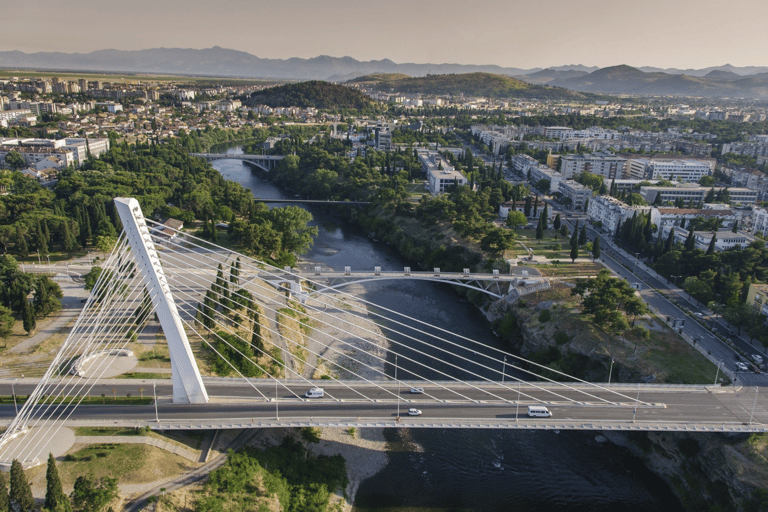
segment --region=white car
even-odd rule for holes
[[[424,389],[420,387],[412,387],[409,392],[412,394],[424,394]]]
[[[411,416],[418,416],[422,415],[422,411],[418,409],[414,408],[410,408],[408,411],[408,415]]]
[[[749,368],[745,363],[741,362],[736,362],[736,365],[739,370],[744,371],[748,371],[749,369]]]

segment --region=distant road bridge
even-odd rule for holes
[[[284,157],[284,155],[265,155],[243,154],[234,155],[232,154],[210,153],[191,153],[191,156],[202,158],[211,161],[226,159],[232,159],[245,161],[257,166],[266,172],[270,172]]]
[[[325,270],[316,265],[313,270],[298,272],[285,268],[283,273],[269,272],[258,273],[258,277],[276,287],[286,283],[290,285],[291,293],[303,301],[313,295],[329,292],[352,284],[383,280],[422,280],[447,283],[480,291],[498,299],[503,297],[513,288],[521,295],[550,288],[549,280],[540,276],[528,277],[528,270],[520,270],[515,274],[500,274],[497,269],[490,273],[472,273],[467,267],[461,272],[444,272],[437,268],[432,271],[411,271],[410,267],[406,267],[401,271],[382,271],[380,267],[374,267],[374,271],[352,271],[350,267],[345,267],[343,271]],[[308,292],[302,290],[299,283],[302,279],[313,281],[326,278],[331,284]],[[508,290],[503,292],[500,283],[509,283]]]

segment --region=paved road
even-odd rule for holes
[[[425,422],[460,425],[474,420],[490,422],[500,425],[510,421],[526,421],[540,429],[556,423],[568,428],[567,422],[582,426],[596,422],[602,426],[612,424],[619,428],[635,419],[639,423],[652,423],[658,426],[689,426],[714,425],[731,428],[751,423],[761,431],[768,425],[768,394],[760,395],[758,388],[709,388],[694,386],[675,386],[618,384],[603,388],[587,387],[589,396],[577,389],[552,388],[526,383],[520,387],[519,404],[516,384],[485,384],[477,389],[467,385],[456,387],[465,399],[437,385],[424,385],[425,395],[414,395],[390,382],[379,387],[360,385],[366,398],[340,384],[323,381],[327,397],[320,399],[305,399],[301,396],[308,386],[299,382],[287,382],[285,388],[278,388],[278,402],[273,401],[274,383],[267,381],[257,383],[258,393],[251,386],[222,381],[208,384],[209,393],[216,398],[211,403],[202,405],[171,404],[161,399],[156,413],[161,423],[175,423],[191,429],[210,428],[214,424],[229,422],[232,426],[278,418],[283,422],[300,421],[316,424],[332,419],[360,424],[375,421],[394,421],[399,411],[404,420],[407,409],[414,407],[423,411],[423,417],[406,419],[417,424]],[[72,412],[69,424],[118,425],[155,424],[155,406],[121,406],[81,405]],[[546,421],[526,418],[526,405],[545,403],[553,413],[553,417]],[[15,414],[13,405],[2,405],[0,409],[0,423],[7,424]],[[112,385],[122,395],[137,384],[123,381]],[[164,383],[157,391],[164,396],[170,391],[170,383]],[[0,385],[0,393],[5,394],[8,383]],[[485,393],[491,389],[495,399]]]
[[[689,300],[682,293],[678,294],[678,302],[692,312],[692,316],[685,312],[656,290],[680,290],[660,277],[640,260],[635,263],[635,257],[618,248],[606,235],[597,232],[587,224],[590,239],[601,237],[601,259],[605,265],[617,274],[632,283],[640,283],[640,294],[646,302],[662,316],[684,321],[682,331],[692,339],[716,361],[722,361],[722,367],[741,384],[748,386],[768,386],[768,375],[740,371],[734,362],[741,360],[736,352],[696,321],[695,313],[700,313],[703,317],[708,311],[704,307]],[[734,336],[733,341],[741,350],[748,354],[759,353],[756,349],[745,340]],[[584,225],[584,221],[580,220],[580,225]],[[567,219],[570,224],[573,219]]]

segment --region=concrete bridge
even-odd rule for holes
[[[260,168],[266,172],[270,172],[284,157],[284,155],[262,155],[244,154],[238,155],[215,153],[191,153],[191,156],[202,158],[211,161],[226,159],[232,159],[245,161],[254,165]]]

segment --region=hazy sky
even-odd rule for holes
[[[527,0],[390,0],[368,1],[326,0],[9,0],[3,4],[3,23],[0,50],[84,52],[110,48],[132,50],[160,47],[205,48],[219,46],[270,58],[313,57],[318,55],[349,56],[362,60],[389,58],[395,62],[492,64],[525,68],[572,64],[607,66],[619,64],[698,68],[729,63],[737,66],[768,65],[768,38],[764,37],[768,11],[767,0]]]

